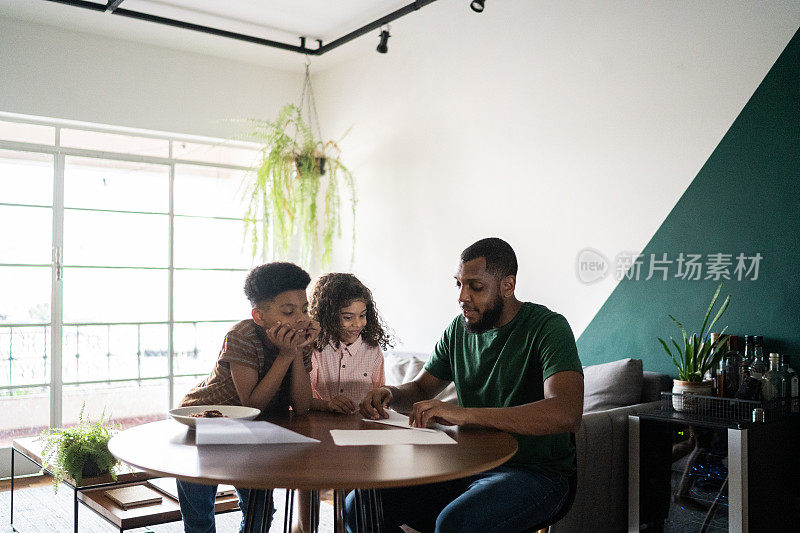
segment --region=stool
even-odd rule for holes
[[[577,471],[568,478],[569,485],[567,497],[564,503],[557,513],[542,523],[534,525],[529,531],[531,533],[548,533],[551,526],[561,520],[569,511],[574,503],[577,487]]]
[[[558,511],[554,515],[543,522],[535,525],[528,530],[529,533],[548,533],[551,526],[555,524],[567,515],[573,504],[577,489],[577,451],[575,443],[575,433],[570,433],[570,439],[572,444],[575,449],[575,456],[573,464],[574,468],[573,474],[568,478],[568,491],[566,499],[564,503]]]

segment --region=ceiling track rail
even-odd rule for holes
[[[306,37],[299,37],[300,46],[211,27],[126,9],[119,7],[125,0],[111,0],[105,5],[82,0],[44,0],[47,1],[121,16],[199,32],[307,55],[320,56],[365,34],[430,4],[437,0],[417,0],[389,14],[359,28],[326,44],[320,40],[316,40],[317,48],[310,48],[306,46]]]

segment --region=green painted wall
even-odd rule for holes
[[[698,330],[707,306],[718,282],[711,280],[686,280],[675,277],[677,264],[670,265],[666,282],[659,274],[646,281],[650,253],[675,260],[679,253],[734,254],[730,280],[723,280],[722,295],[731,294],[731,305],[721,320],[731,334],[759,334],[765,336],[765,350],[791,354],[794,368],[800,367],[800,34],[798,30],[724,137],[643,251],[644,265],[640,279],[623,279],[577,341],[583,364],[592,364],[627,357],[642,358],[646,369],[676,375],[676,370],[655,338],[681,334],[667,316],[668,312],[681,320],[690,332]],[[734,274],[735,258],[740,252],[748,256],[762,254],[757,280],[751,274],[739,281]]]

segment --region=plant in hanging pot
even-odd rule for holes
[[[114,428],[105,423],[105,413],[95,422],[90,421],[89,417],[84,417],[84,405],[80,412],[78,424],[71,427],[45,430],[41,436],[45,443],[42,453],[43,464],[42,473],[47,467],[53,476],[54,489],[57,493],[59,484],[68,477],[80,484],[83,479],[108,474],[115,480],[117,476],[113,469],[119,463],[108,450],[108,443],[113,434]]]
[[[671,315],[667,315],[681,330],[683,343],[679,343],[670,337],[671,344],[674,348],[674,353],[663,339],[657,338],[664,349],[671,358],[678,371],[678,379],[673,380],[673,408],[677,411],[683,411],[692,410],[696,404],[685,397],[689,395],[703,395],[707,396],[713,393],[713,381],[704,379],[705,374],[711,369],[716,367],[724,351],[720,348],[727,342],[728,336],[724,335],[725,327],[715,343],[705,337],[707,331],[711,331],[717,321],[725,312],[730,302],[730,294],[726,298],[709,325],[708,321],[722,287],[721,283],[717,288],[708,307],[699,333],[687,334],[683,324]]]
[[[340,191],[343,185],[349,194],[351,212],[355,219],[356,196],[353,176],[340,159],[341,151],[335,141],[321,142],[313,133],[311,125],[305,120],[299,107],[289,104],[282,109],[274,121],[250,120],[251,129],[244,137],[262,144],[254,171],[249,175],[245,184],[245,198],[248,204],[245,216],[246,230],[252,243],[252,256],[258,255],[259,247],[265,248],[272,237],[277,252],[284,257],[288,256],[294,235],[299,237],[299,263],[308,267],[317,255],[322,267],[327,267],[331,261],[334,237],[341,235]],[[353,242],[355,238],[355,223],[353,229]]]

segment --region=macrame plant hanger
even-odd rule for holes
[[[316,139],[319,145],[318,148],[320,152],[324,151],[324,143],[322,139],[320,124],[317,110],[310,72],[310,59],[308,55],[305,56],[305,76],[298,108],[303,116],[309,117],[307,124],[311,131],[312,135],[316,134]],[[321,169],[321,173],[324,173],[324,169]]]
[[[310,162],[306,163],[315,166],[321,177],[325,172],[325,145],[323,141],[310,72],[310,58],[306,54],[304,79],[299,103],[297,107],[299,112],[297,118],[298,122],[295,129],[293,142],[297,145],[297,137],[300,133],[302,123],[304,131],[303,136],[310,136],[314,144]],[[298,179],[301,179],[300,162],[296,160],[295,165]],[[318,251],[318,245],[314,237],[310,243],[314,250],[311,255]],[[306,185],[300,185],[300,197],[306,196],[309,192],[301,192],[306,189]],[[294,228],[294,213],[291,218]]]

